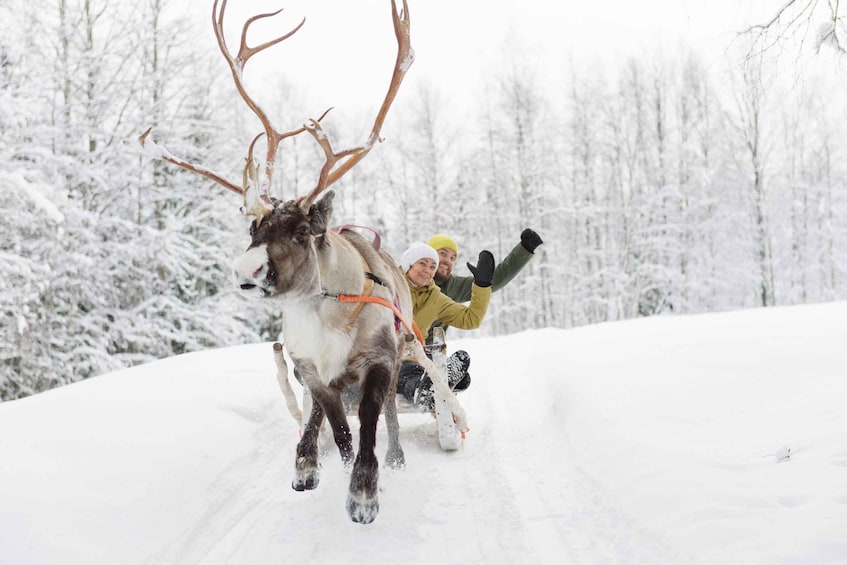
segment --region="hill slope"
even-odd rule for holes
[[[347,477],[334,446],[328,443],[319,489],[299,494],[290,488],[297,431],[278,390],[270,344],[247,345],[180,356],[100,377],[26,399],[0,404],[0,564],[161,564],[346,563],[740,563],[842,563],[847,552],[847,377],[847,303],[820,305],[681,317],[653,318],[567,330],[545,329],[492,339],[454,341],[449,346],[471,352],[473,386],[460,396],[472,427],[462,450],[450,454],[439,451],[434,420],[426,414],[400,416],[407,469],[381,472],[380,517],[368,527],[349,522],[344,507]],[[377,448],[385,448],[383,427]]]

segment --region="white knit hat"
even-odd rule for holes
[[[433,260],[437,266],[439,262],[439,257],[437,251],[428,245],[422,242],[413,242],[407,250],[401,255],[400,265],[403,272],[405,274],[414,263],[423,258],[429,258]]]

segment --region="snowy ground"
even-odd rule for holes
[[[472,428],[461,451],[445,454],[438,446],[434,420],[425,414],[400,416],[407,468],[381,472],[380,515],[372,525],[352,524],[344,510],[347,476],[333,445],[328,446],[319,489],[303,493],[290,489],[297,430],[278,389],[270,344],[249,345],[176,357],[83,382],[27,399],[0,404],[0,564],[287,564],[291,563],[550,564],[824,564],[847,563],[847,303],[830,304],[683,317],[652,318],[566,330],[546,329],[493,339],[453,340],[449,349],[463,347],[472,354],[473,387],[460,397]],[[385,450],[385,435],[381,426],[378,448]]]

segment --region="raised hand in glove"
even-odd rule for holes
[[[479,253],[477,265],[475,266],[468,262],[467,265],[474,277],[474,283],[479,287],[487,287],[491,286],[491,281],[493,276],[495,265],[494,258],[491,252],[484,250]]]
[[[520,237],[522,246],[529,252],[533,254],[537,247],[544,242],[538,234],[538,233],[531,229],[527,228],[522,232]]]

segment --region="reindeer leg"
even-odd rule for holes
[[[313,390],[313,399],[322,406],[333,432],[334,439],[345,467],[350,467],[353,463],[354,457],[354,453],[352,445],[352,436],[346,416],[346,412],[339,392],[331,388],[324,388],[326,389]]]
[[[317,444],[320,428],[324,415],[323,410],[318,402],[313,402],[310,417],[296,448],[295,469],[295,476],[291,487],[298,491],[311,490],[317,488],[319,481],[319,469]]]
[[[405,465],[405,457],[399,439],[399,424],[397,412],[396,395],[397,379],[402,361],[401,357],[399,353],[394,363],[394,368],[390,382],[388,392],[384,400],[385,410],[385,418],[388,434],[388,445],[385,459],[385,463],[388,468],[394,469],[403,468]]]
[[[346,505],[348,513],[354,522],[366,524],[373,522],[378,514],[379,508],[377,489],[379,470],[375,452],[376,430],[379,415],[387,393],[391,377],[391,367],[384,364],[376,364],[369,369],[362,386],[362,397],[359,408],[360,432],[359,450],[352,469],[350,487]]]

